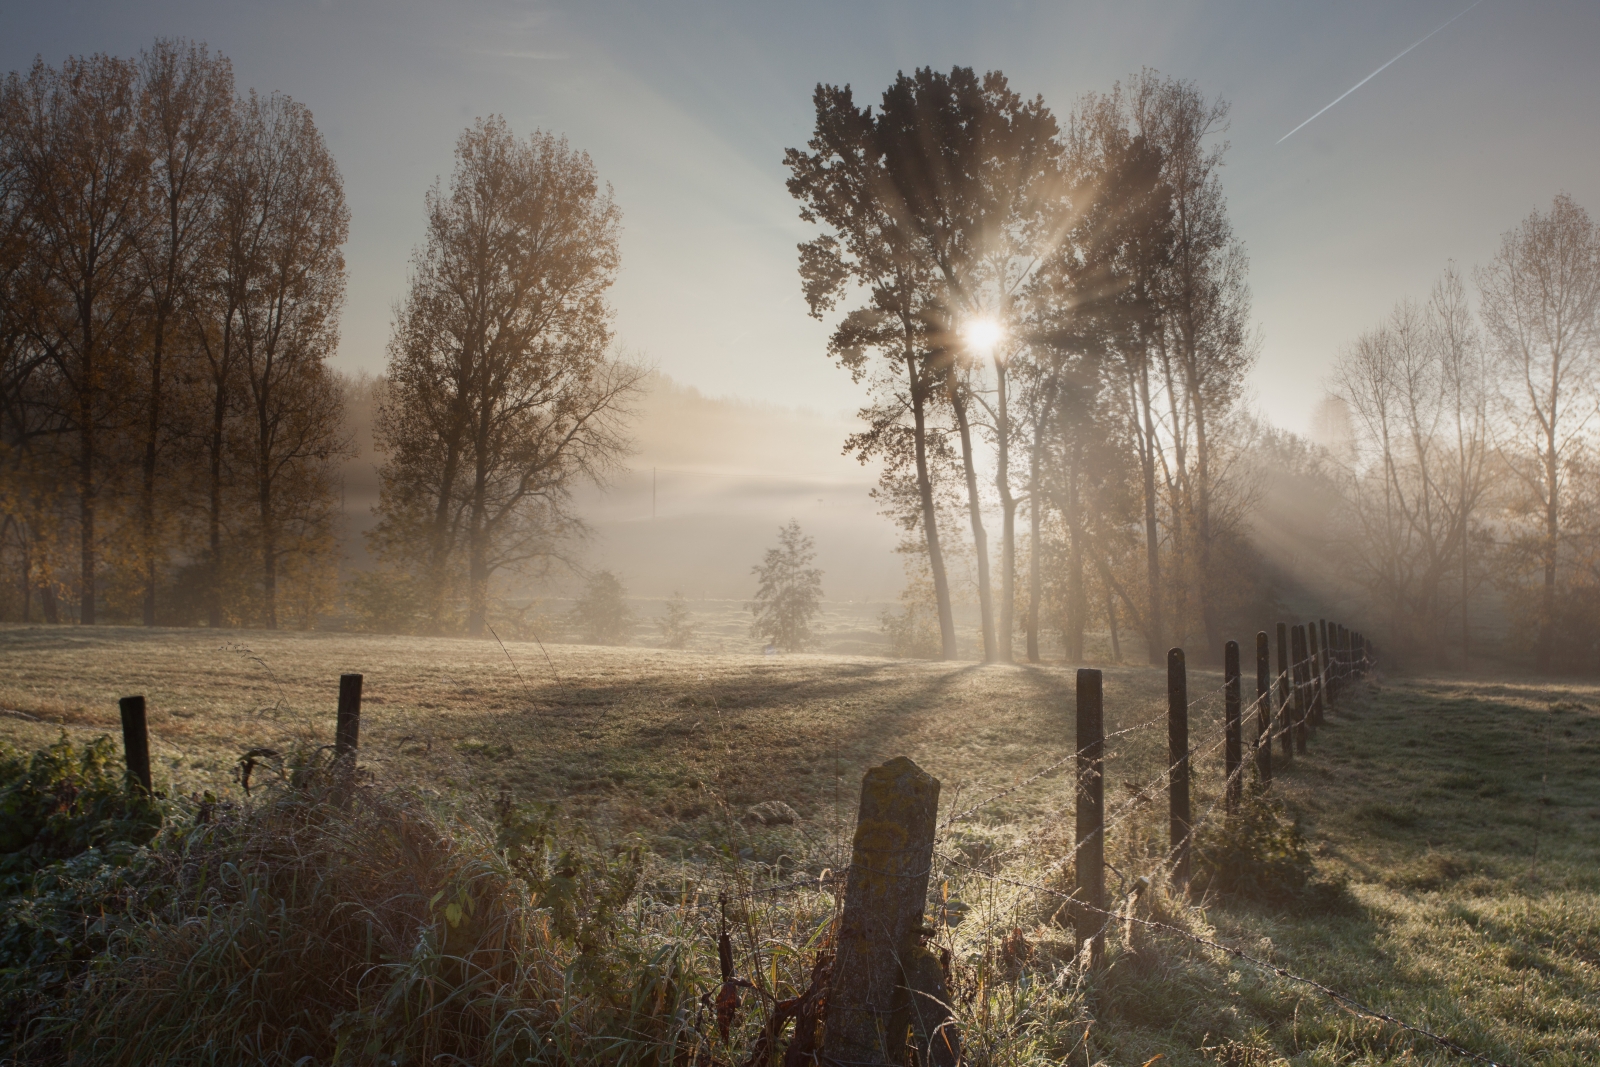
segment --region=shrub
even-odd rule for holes
[[[140,923],[123,923],[119,937],[97,943],[92,978],[42,1010],[36,1001],[24,1058],[37,1062],[209,1064],[226,1048],[231,1063],[366,1063],[639,1061],[670,1051],[700,989],[682,953],[645,952],[627,913],[643,861],[638,847],[603,848],[564,828],[552,807],[529,814],[501,801],[494,826],[480,824],[413,791],[351,787],[309,763],[299,773],[275,780],[251,805],[162,838],[148,855],[147,882],[171,886],[164,899],[145,899]],[[113,877],[88,871],[72,892],[82,904],[118,891]]]
[[[129,786],[116,744],[105,736],[78,746],[63,732],[55,744],[26,756],[7,745],[0,745],[0,893],[10,894],[23,890],[40,867],[99,848],[118,845],[142,845],[153,839],[163,820],[160,802]]]
[[[1203,825],[1195,838],[1193,885],[1197,890],[1223,896],[1277,903],[1293,903],[1305,893],[1316,870],[1297,821],[1288,817],[1281,801],[1265,793],[1252,793],[1245,798],[1237,815]]]

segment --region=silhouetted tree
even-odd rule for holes
[[[24,220],[26,255],[20,278],[28,332],[48,361],[49,384],[34,399],[50,408],[61,468],[73,470],[78,547],[79,621],[87,625],[96,622],[96,582],[103,535],[102,491],[117,484],[106,469],[108,440],[126,416],[126,400],[134,385],[132,370],[143,324],[135,261],[148,224],[149,154],[138,132],[137,66],[131,62],[99,54],[88,59],[73,57],[55,69],[38,60],[25,77],[12,73],[0,98],[0,144]]]
[[[179,487],[157,483],[177,481],[187,456],[179,453],[194,435],[186,422],[194,389],[186,363],[196,345],[185,307],[198,309],[203,273],[213,265],[207,254],[214,246],[212,231],[227,156],[234,150],[234,85],[230,62],[191,42],[160,40],[139,58],[138,134],[150,163],[147,210],[151,218],[138,249],[138,269],[144,292],[146,328],[142,382],[142,463],[138,515],[143,574],[142,619],[148,627],[156,624],[157,591],[163,562],[173,554],[172,534],[179,509],[171,506]],[[169,500],[157,501],[162,488]]]

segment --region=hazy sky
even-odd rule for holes
[[[852,83],[862,100],[875,99],[900,68],[963,65],[1004,70],[1015,88],[1066,112],[1076,97],[1147,65],[1233,102],[1226,183],[1234,223],[1252,255],[1252,283],[1264,347],[1253,390],[1269,418],[1305,430],[1321,378],[1338,350],[1403,295],[1423,295],[1447,259],[1469,267],[1488,258],[1503,231],[1563,189],[1600,214],[1600,2],[1485,0],[1281,145],[1281,136],[1463,8],[1470,0],[1164,3],[793,3],[516,3],[491,0],[430,4],[368,0],[100,2],[0,0],[0,70],[97,50],[131,55],[159,34],[199,38],[232,58],[241,87],[285,91],[311,106],[341,166],[353,215],[341,367],[381,370],[392,305],[404,289],[408,255],[421,234],[421,195],[437,175],[448,175],[454,138],[475,116],[498,111],[519,131],[555,129],[592,155],[625,213],[624,272],[614,293],[621,342],[703,391],[842,413],[857,403],[847,378],[823,357],[824,327],[806,317],[796,278],[794,244],[808,236],[783,185],[782,149],[803,143],[811,125],[810,92],[817,81]]]

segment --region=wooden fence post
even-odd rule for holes
[[[1257,676],[1256,729],[1255,756],[1259,781],[1262,786],[1269,785],[1272,779],[1272,711],[1269,638],[1265,631],[1259,631],[1256,637],[1256,666]]]
[[[1349,629],[1341,624],[1339,628],[1340,676],[1340,685],[1341,691],[1348,687],[1351,680],[1351,641]]]
[[[1290,703],[1291,679],[1289,664],[1288,631],[1285,623],[1279,622],[1276,626],[1278,683],[1278,727],[1284,767],[1290,767],[1293,757],[1293,734]]]
[[[1293,727],[1295,748],[1298,754],[1305,754],[1307,749],[1308,680],[1309,676],[1306,657],[1305,627],[1297,623],[1291,631],[1291,654],[1293,659],[1294,689]]]
[[[1236,641],[1228,641],[1225,645],[1225,766],[1226,770],[1225,807],[1229,815],[1237,814],[1242,796],[1242,753],[1241,688],[1239,646]]]
[[[353,764],[359,741],[359,728],[363,674],[349,673],[340,675],[339,695],[335,739],[335,759],[343,760],[347,759]]]
[[[1308,676],[1310,680],[1308,688],[1308,711],[1307,718],[1308,732],[1313,735],[1321,722],[1323,705],[1323,680],[1322,665],[1316,622],[1307,625],[1308,657]]]
[[[931,869],[940,783],[903,756],[866,771],[830,979],[822,1061],[849,1064],[905,1064],[907,1029],[915,1029],[924,1061],[939,1067],[953,1067],[959,1059],[959,1041],[942,1005],[949,1004],[938,961],[922,944],[928,881]]]
[[[1334,699],[1336,683],[1333,678],[1333,672],[1331,661],[1330,627],[1324,618],[1317,623],[1320,629],[1322,656],[1324,701],[1323,715],[1331,705]]]
[[[153,786],[150,761],[145,699],[142,695],[119,698],[119,707],[123,736],[126,768],[128,772],[147,795],[153,793]]]
[[[1104,728],[1102,674],[1098,669],[1080,668],[1076,678],[1076,713],[1077,775],[1075,861],[1076,880],[1074,897],[1084,906],[1073,912],[1073,921],[1080,947],[1086,938],[1089,942],[1091,967],[1098,967],[1103,960],[1106,899],[1104,865]]]
[[[1169,813],[1169,827],[1173,864],[1173,880],[1176,885],[1186,888],[1190,875],[1190,830],[1191,824],[1188,725],[1185,655],[1181,648],[1175,647],[1168,652]]]

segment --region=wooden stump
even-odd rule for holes
[[[951,1067],[959,1060],[959,1042],[949,1021],[948,995],[938,960],[923,946],[924,915],[936,824],[939,782],[902,756],[866,772],[830,982],[822,1060],[836,1063],[905,1065],[907,1031],[914,1033],[925,1062]]]

